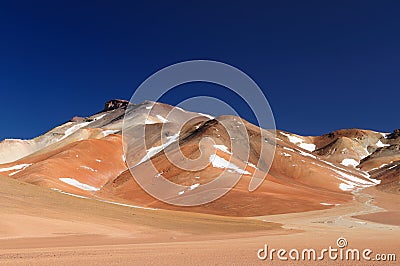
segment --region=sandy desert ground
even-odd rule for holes
[[[336,247],[336,240],[340,237],[345,237],[349,248],[372,249],[375,253],[396,254],[398,261],[400,237],[399,201],[393,201],[393,197],[372,187],[357,194],[353,202],[329,209],[307,212],[248,218],[236,218],[184,212],[142,209],[117,205],[94,200],[74,197],[8,178],[3,176],[0,180],[0,188],[2,216],[0,222],[0,265],[142,265],[146,264],[159,265],[219,265],[223,264],[238,265],[274,264],[279,265],[303,265],[305,262],[259,260],[256,252],[267,244],[270,248],[301,249],[308,248],[321,249],[329,246]],[[360,265],[361,262],[333,261],[326,259],[311,264]],[[382,215],[367,215],[372,212],[385,213],[385,224],[377,223]],[[373,261],[368,265],[397,265],[396,262],[381,262]],[[351,218],[358,215],[359,219]],[[362,265],[369,264],[363,261]]]

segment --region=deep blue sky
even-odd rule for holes
[[[194,2],[150,1],[136,5],[131,1],[2,1],[0,5],[0,77],[1,97],[0,138],[28,138],[36,136],[68,120],[75,115],[86,116],[101,110],[105,101],[114,98],[129,99],[136,87],[150,75],[163,67],[185,60],[208,59],[226,62],[248,73],[265,92],[274,112],[278,128],[302,134],[320,134],[342,128],[366,128],[387,131],[400,127],[398,112],[400,93],[400,2],[396,1],[317,1],[198,1]]]

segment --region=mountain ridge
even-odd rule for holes
[[[350,129],[339,130],[320,136],[303,136],[277,130],[276,135],[255,126],[239,117],[231,116],[211,117],[207,115],[190,112],[166,104],[147,101],[135,105],[128,110],[128,100],[111,100],[106,103],[104,110],[86,118],[72,120],[61,125],[32,140],[0,141],[0,172],[12,178],[79,196],[109,200],[145,207],[181,210],[230,216],[252,216],[306,211],[328,208],[351,200],[351,193],[357,189],[395,182],[392,172],[398,168],[396,161],[400,161],[400,151],[396,148],[400,143],[400,137],[397,131],[389,135],[368,130]],[[239,173],[217,165],[214,159],[232,161],[237,169],[245,173],[233,189],[217,200],[200,206],[186,208],[169,205],[152,198],[137,184],[128,168],[127,160],[142,173],[151,175],[148,171],[150,164],[155,165],[159,174],[175,183],[193,187],[213,181],[218,175],[227,170],[233,179]],[[215,145],[205,144],[204,149],[210,152],[217,147],[214,157],[202,158],[207,167],[198,171],[184,171],[170,163],[165,155],[166,150],[175,155],[178,147],[187,158],[200,158],[199,145],[204,138],[212,139]],[[128,122],[128,132],[132,132],[134,141],[142,141],[137,129],[145,125],[146,133],[147,150],[137,149],[125,154],[122,148],[122,122],[127,111],[133,112]],[[224,128],[231,130],[243,126],[250,137],[251,156],[246,160],[239,148],[239,153],[231,154],[232,141],[240,141],[231,139]],[[268,158],[259,158],[262,145],[259,140],[260,132],[268,136],[269,141],[276,143],[275,156],[270,169],[264,166],[268,162]],[[255,191],[251,193],[246,189],[251,177],[266,178],[261,186]],[[179,198],[187,193],[201,193],[194,191],[181,191],[173,197]],[[177,136],[170,146],[164,147],[162,143],[170,141],[173,136]],[[238,136],[245,139],[244,131],[240,130]],[[184,127],[177,128],[182,121],[186,121]],[[165,130],[166,135],[161,135],[161,130]],[[149,150],[154,150],[154,154],[149,154]]]

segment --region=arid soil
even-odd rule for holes
[[[400,234],[400,227],[366,221],[352,218],[352,214],[373,211],[362,196],[354,202],[326,210],[248,218],[237,218],[182,212],[159,210],[151,210],[120,206],[89,199],[84,199],[62,194],[29,184],[3,177],[0,180],[0,187],[2,218],[0,222],[0,265],[72,265],[76,264],[95,265],[168,265],[172,264],[179,265],[197,264],[208,265],[252,265],[256,264],[303,265],[304,262],[269,260],[262,261],[257,258],[257,251],[267,244],[272,248],[299,249],[309,248],[320,249],[330,246],[335,247],[337,238],[345,237],[350,248],[370,248],[376,253],[398,253]],[[396,208],[396,204],[382,192],[372,189],[376,194],[376,201],[381,206]],[[361,265],[357,262],[332,261],[325,259],[317,264]],[[381,265],[390,265],[387,261]],[[369,265],[377,264],[370,261]]]

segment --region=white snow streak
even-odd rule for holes
[[[55,188],[51,188],[51,190],[59,192],[59,193],[67,195],[76,197],[85,199],[89,199],[88,197],[74,194],[62,191],[62,190]]]
[[[192,190],[196,188],[201,184],[197,183],[195,184],[190,186],[189,189],[190,190]]]
[[[150,158],[158,153],[167,147],[174,142],[179,138],[179,133],[181,132],[179,132],[175,134],[175,135],[167,137],[167,141],[161,145],[159,146],[153,147],[147,150],[147,154],[134,166],[136,166],[150,159]]]
[[[201,113],[197,113],[199,114],[206,117],[210,119],[214,119],[215,117],[208,114]]]
[[[301,148],[309,151],[312,152],[316,149],[316,145],[308,143],[304,143],[304,141],[303,139],[296,136],[291,135],[286,133],[280,132],[281,135],[286,136],[289,140],[291,142],[296,145],[297,145]]]
[[[69,136],[81,128],[85,126],[86,126],[92,122],[81,122],[83,123],[76,124],[66,130],[63,137],[59,140],[62,140]]]
[[[96,121],[102,118],[106,115],[108,114],[106,113],[101,115],[100,115],[94,118],[93,121]]]
[[[22,170],[31,165],[33,164],[18,164],[20,165],[16,165],[11,167],[4,168],[0,168],[0,172],[5,172],[13,170]]]
[[[157,122],[148,118],[145,120],[145,123],[146,125],[151,124],[157,124]]]
[[[20,169],[22,170],[18,170],[14,172],[8,174],[8,176],[12,176],[24,170],[25,169]]]
[[[293,152],[295,152],[295,150],[287,147],[283,147],[283,149]]]
[[[169,121],[160,115],[156,115],[156,116],[162,123],[166,123],[169,122]]]
[[[59,180],[70,185],[78,188],[82,190],[91,191],[97,191],[100,189],[80,182],[78,180],[71,178],[59,178]]]
[[[80,166],[80,168],[81,168],[92,171],[93,172],[98,172],[98,170],[96,170],[90,167],[86,166]]]
[[[247,171],[241,169],[237,166],[236,165],[229,162],[215,154],[212,154],[210,157],[210,161],[212,164],[214,166],[212,167],[229,169],[238,173],[241,174],[251,175],[251,173]]]
[[[112,134],[119,132],[119,130],[105,130],[102,132],[104,136],[105,137],[109,135]]]
[[[257,167],[253,164],[249,162],[245,162],[248,163],[246,164],[253,168],[257,169]]]
[[[224,145],[213,145],[214,147],[220,150],[229,154],[231,154],[231,153],[228,148]]]

